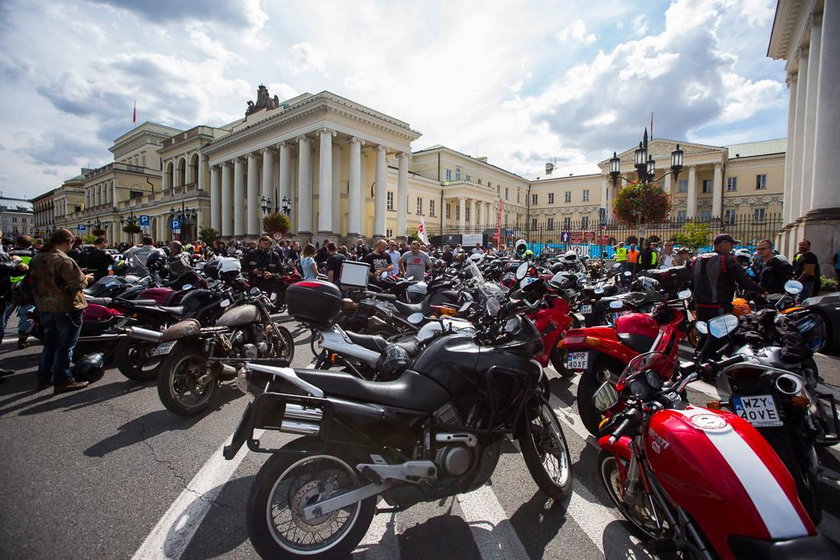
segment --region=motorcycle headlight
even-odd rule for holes
[[[815,297],[810,297],[803,300],[801,304],[803,307],[806,306],[814,305],[820,303],[824,296],[813,296]]]

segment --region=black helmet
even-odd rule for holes
[[[630,290],[636,292],[655,293],[659,293],[661,288],[660,282],[652,278],[646,277],[639,277],[632,282],[630,286]]]
[[[398,377],[407,369],[411,362],[410,356],[407,350],[398,344],[389,344],[378,360],[377,369],[383,380],[392,380]]]
[[[85,356],[74,364],[72,371],[72,376],[79,381],[87,381],[91,383],[98,381],[104,376],[104,354],[100,353],[93,353]]]
[[[554,275],[549,282],[549,285],[556,290],[561,290],[572,289],[578,284],[578,278],[574,273],[561,271]]]
[[[158,274],[162,273],[166,270],[167,264],[166,254],[159,250],[154,250],[148,257],[146,264],[146,268],[151,272],[158,273]]]

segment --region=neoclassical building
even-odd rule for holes
[[[600,162],[599,174],[563,176],[549,174],[531,180],[489,163],[486,157],[474,157],[440,145],[416,151],[410,145],[421,136],[409,124],[329,92],[302,95],[282,102],[260,85],[255,103],[250,101],[244,117],[221,127],[199,125],[186,131],[146,122],[119,137],[111,148],[115,161],[97,169],[88,169],[37,199],[36,212],[39,226],[52,225],[88,232],[94,225],[104,229],[111,243],[138,239],[122,231],[127,223],[137,223],[157,240],[195,240],[201,227],[212,227],[226,239],[253,239],[261,233],[263,214],[279,209],[288,210],[294,236],[300,240],[351,239],[358,235],[398,237],[413,235],[422,219],[430,233],[486,232],[501,227],[516,237],[538,228],[549,231],[574,225],[586,229],[599,221],[599,208],[608,209],[618,187],[635,177],[632,147],[619,154],[622,178],[614,186],[609,173],[609,159]],[[656,177],[667,173],[671,152],[679,144],[684,152],[684,170],[677,180],[667,174],[660,183],[674,197],[673,217],[679,220],[719,218],[725,223],[741,217],[761,222],[768,215],[781,212],[785,158],[785,139],[722,147],[655,138],[649,144],[649,152],[660,165]]]
[[[813,250],[822,259],[824,272],[830,266],[829,259],[840,247],[840,191],[834,170],[840,150],[840,45],[840,3],[834,0],[779,0],[768,48],[768,57],[786,61],[786,81],[789,89],[788,140],[784,172],[784,228],[779,237],[780,246],[788,255],[795,252],[798,241],[804,238],[811,240]]]

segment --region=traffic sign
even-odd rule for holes
[[[180,220],[178,219],[172,219],[171,224],[171,229],[174,230],[180,230]]]
[[[514,230],[508,229],[506,229],[504,235],[507,237],[512,237],[514,234]]]
[[[79,224],[78,226],[78,230],[81,231],[86,231],[86,225],[84,224]]]
[[[570,235],[569,232],[563,232],[561,236],[562,242],[564,243],[568,243],[570,239]]]
[[[138,222],[139,226],[143,227],[146,226],[150,226],[150,216],[148,215],[139,215],[138,218]]]

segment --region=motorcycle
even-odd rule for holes
[[[151,354],[164,357],[159,370],[157,389],[161,401],[168,410],[185,417],[198,414],[212,407],[217,390],[222,381],[233,379],[247,361],[291,362],[294,352],[294,342],[290,332],[284,327],[272,321],[270,314],[270,303],[266,295],[257,288],[252,288],[248,294],[232,305],[230,300],[222,300],[219,305],[226,308],[213,326],[205,327],[196,319],[187,319],[178,322],[160,333],[160,342]]]
[[[495,315],[490,304],[475,334],[443,330],[426,343],[413,361],[391,344],[384,352],[392,357],[382,366],[403,372],[392,382],[370,382],[343,373],[248,364],[241,383],[266,387],[246,409],[224,455],[231,460],[246,441],[250,450],[272,454],[257,474],[248,499],[246,518],[250,540],[262,558],[344,558],[356,547],[371,523],[379,496],[398,510],[480,488],[494,472],[505,438],[518,438],[527,469],[541,490],[557,501],[569,498],[573,478],[568,447],[560,425],[550,404],[547,380],[541,366],[530,358],[540,350],[540,335],[528,319],[519,317],[511,307]],[[258,428],[304,435],[279,449],[264,448],[253,432]],[[324,323],[337,311],[338,303],[313,295],[321,309]]]
[[[686,366],[678,383],[664,380],[661,369],[672,362],[659,352],[640,354],[630,362],[616,385],[606,381],[596,392],[595,399],[606,418],[599,433],[598,471],[610,497],[622,515],[645,537],[654,553],[706,559],[767,558],[836,558],[834,546],[816,532],[814,523],[797,497],[794,480],[774,450],[750,423],[734,414],[687,405],[680,396],[688,384],[698,378],[699,371],[729,368],[734,359]]]

